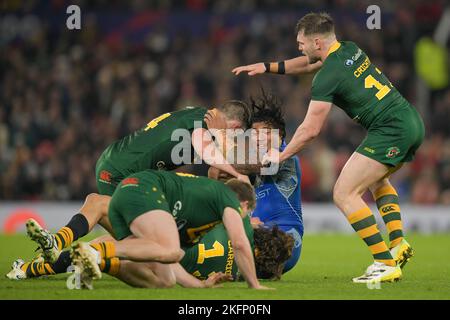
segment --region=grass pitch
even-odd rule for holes
[[[284,299],[438,299],[450,299],[450,233],[441,235],[409,235],[408,240],[414,247],[416,254],[406,266],[403,273],[403,279],[397,283],[381,284],[381,289],[369,289],[363,284],[352,284],[351,278],[362,274],[371,261],[369,252],[360,239],[353,235],[307,235],[304,239],[302,256],[298,265],[278,282],[265,282],[266,285],[277,289],[270,291],[258,291],[246,289],[246,283],[227,283],[222,288],[208,289],[187,289],[179,287],[171,289],[134,289],[107,275],[102,279],[96,282],[94,291],[66,289],[66,275],[18,281],[9,280],[3,276],[9,271],[12,261],[19,257],[26,259],[32,258],[35,245],[24,235],[0,236],[0,273],[0,299],[155,299],[181,299],[185,300],[204,299]]]

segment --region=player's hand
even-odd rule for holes
[[[233,280],[233,277],[230,275],[225,274],[221,272],[216,272],[218,273],[214,273],[211,275],[205,280],[203,282],[205,288],[211,288],[220,287],[220,284],[224,282],[231,281]]]
[[[251,185],[251,183],[248,176],[247,175],[239,174],[237,177],[237,179],[243,182],[247,183]]]
[[[249,76],[253,76],[258,74],[262,74],[266,72],[266,68],[264,64],[265,63],[258,63],[254,64],[241,66],[235,68],[231,71],[236,75],[238,75],[242,72],[247,72]]]
[[[218,176],[218,179],[217,180],[224,182],[226,182],[231,179],[234,178],[233,176],[225,172],[221,171]]]
[[[271,149],[264,155],[261,161],[261,164],[264,166],[268,166],[273,163],[280,163],[280,154],[281,154],[278,150],[274,149]]]
[[[252,228],[255,229],[256,229],[264,225],[264,223],[257,217],[252,217],[250,221],[251,221]]]
[[[219,112],[215,109],[211,109],[213,110],[208,110],[204,117],[204,120],[207,125],[208,129],[218,129],[216,130],[226,129],[227,127],[226,119],[223,113]]]

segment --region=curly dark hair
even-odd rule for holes
[[[261,227],[254,230],[255,260],[256,271],[259,279],[263,279],[280,280],[285,263],[291,256],[294,244],[294,238],[290,235],[278,228],[278,226],[270,228]]]
[[[252,124],[258,122],[264,122],[272,128],[280,130],[282,140],[284,140],[286,135],[286,128],[284,117],[284,113],[281,107],[282,104],[278,97],[270,93],[265,92],[265,90],[261,87],[261,95],[256,98],[252,96],[249,98],[253,116],[252,119]]]

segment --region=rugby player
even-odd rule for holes
[[[194,243],[198,237],[222,221],[226,229],[235,253],[236,264],[251,288],[266,289],[257,281],[252,251],[241,220],[254,205],[254,191],[250,185],[236,179],[230,180],[227,184],[206,178],[187,174],[148,170],[132,175],[121,181],[111,199],[108,211],[109,218],[116,238],[122,241],[105,241],[94,244],[78,243],[72,249],[72,261],[82,268],[88,280],[101,277],[101,259],[107,260],[118,258],[139,262],[159,262],[160,276],[170,282],[176,279],[172,269],[169,265],[180,261],[185,253],[179,244],[188,245]],[[36,222],[32,222],[36,233],[42,233],[42,229]],[[29,266],[22,266],[23,270]]]
[[[55,234],[49,233],[42,229],[33,228],[33,221],[27,223],[27,233],[32,240],[36,241],[43,252],[44,259],[49,262],[56,262],[62,249],[69,247],[71,243],[84,236],[94,227],[97,222],[113,235],[113,231],[107,215],[110,197],[120,181],[131,174],[148,169],[172,170],[185,164],[183,163],[174,163],[172,156],[172,150],[180,142],[171,140],[173,132],[178,129],[184,129],[191,134],[192,147],[191,156],[194,157],[194,150],[206,163],[221,169],[243,181],[248,182],[248,177],[239,173],[223,159],[223,155],[219,152],[210,153],[206,152],[210,146],[214,146],[213,138],[207,129],[240,128],[246,129],[249,125],[251,115],[250,110],[245,103],[235,100],[231,100],[218,107],[208,111],[206,108],[190,107],[177,111],[166,113],[149,122],[147,126],[109,145],[96,163],[96,178],[98,193],[89,194],[79,213],[73,216],[69,223]],[[200,126],[196,128],[196,121]]]
[[[184,287],[195,288],[206,288],[215,287],[218,283],[240,278],[234,256],[234,252],[229,238],[223,223],[219,223],[204,235],[192,246],[183,247],[185,254],[179,264],[172,264],[177,283]],[[253,230],[248,216],[242,219],[247,236],[253,248],[257,278],[264,279],[280,279],[285,262],[290,257],[294,243],[293,239],[277,228],[260,228]],[[102,259],[100,266],[101,271],[109,274],[134,287],[149,288],[163,288],[170,287],[174,284],[159,276],[159,264],[136,262],[113,258],[111,259]],[[66,273],[72,262],[69,251],[63,251],[56,263],[48,263],[41,258],[28,262],[18,259],[13,263],[12,269],[7,275],[9,279],[19,280],[57,274]],[[89,279],[81,278],[81,285],[86,288],[93,288]],[[110,236],[103,236],[90,243],[112,240]]]
[[[413,254],[413,250],[404,237],[397,192],[389,181],[389,176],[400,168],[404,163],[412,161],[415,153],[424,139],[424,124],[418,112],[397,90],[382,72],[373,64],[365,53],[354,42],[336,40],[334,22],[327,13],[309,13],[299,20],[296,27],[299,50],[306,56],[278,63],[263,63],[235,68],[233,73],[247,72],[252,75],[267,71],[279,73],[306,73],[320,69],[315,75],[312,85],[312,97],[305,119],[296,131],[294,137],[282,152],[273,149],[264,158],[264,163],[285,161],[301,150],[320,133],[322,127],[333,104],[344,110],[348,116],[368,130],[367,136],[350,158],[342,170],[333,190],[333,199],[338,208],[342,211],[356,232],[364,241],[373,255],[374,262],[361,277],[353,278],[354,282],[367,283],[399,280],[402,275],[402,268]],[[366,190],[370,190],[389,233],[390,247],[384,242],[378,229],[374,216],[362,197]]]
[[[291,256],[284,266],[283,273],[292,269],[298,262],[301,254],[303,233],[304,232],[301,203],[301,169],[298,157],[294,156],[282,163],[277,173],[273,175],[259,175],[261,165],[233,165],[239,172],[255,176],[256,207],[251,214],[253,225],[269,228],[276,226],[291,236],[295,241]],[[270,130],[278,130],[279,151],[283,151],[286,146],[285,139],[286,134],[284,117],[279,100],[274,95],[263,93],[256,99],[251,99],[250,104],[253,113],[252,128],[256,130],[259,142],[265,138],[264,145],[272,145]],[[225,180],[233,177],[223,173],[219,173],[220,179]],[[219,178],[212,167],[209,172],[211,178]]]

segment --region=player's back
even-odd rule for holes
[[[224,210],[228,207],[235,209],[238,213],[243,213],[236,193],[222,182],[204,177],[189,174],[166,171],[147,170],[142,173],[137,174],[146,179],[156,179],[161,188],[165,198],[174,217],[177,223],[180,235],[180,240],[184,243],[191,243],[196,241],[198,237],[222,221]]]
[[[366,53],[359,48],[355,43],[347,41],[342,41],[337,43],[331,48],[328,56],[325,60],[322,67],[314,77],[312,88],[312,100],[331,102],[344,110],[350,118],[360,123],[363,127],[368,128],[371,124],[379,119],[389,110],[396,108],[400,108],[409,107],[409,104],[387,78],[370,60]]]
[[[185,255],[180,263],[185,269],[189,273],[200,279],[206,279],[208,275],[214,272],[221,272],[236,277],[238,269],[234,259],[234,252],[224,225],[221,222],[208,232],[193,246],[183,248],[185,251]],[[253,230],[250,223],[249,217],[247,215],[243,220],[245,231],[253,249]]]
[[[188,107],[181,110],[163,114],[151,121],[146,126],[111,144],[103,153],[99,161],[106,161],[122,174],[127,176],[133,173],[148,169],[162,169],[171,170],[181,165],[173,162],[172,155],[173,147],[178,144],[181,140],[172,141],[172,133],[177,129],[184,129],[192,133],[195,126],[202,127],[206,127],[203,118],[208,109],[197,107]],[[194,152],[190,148],[191,152],[192,157]]]

